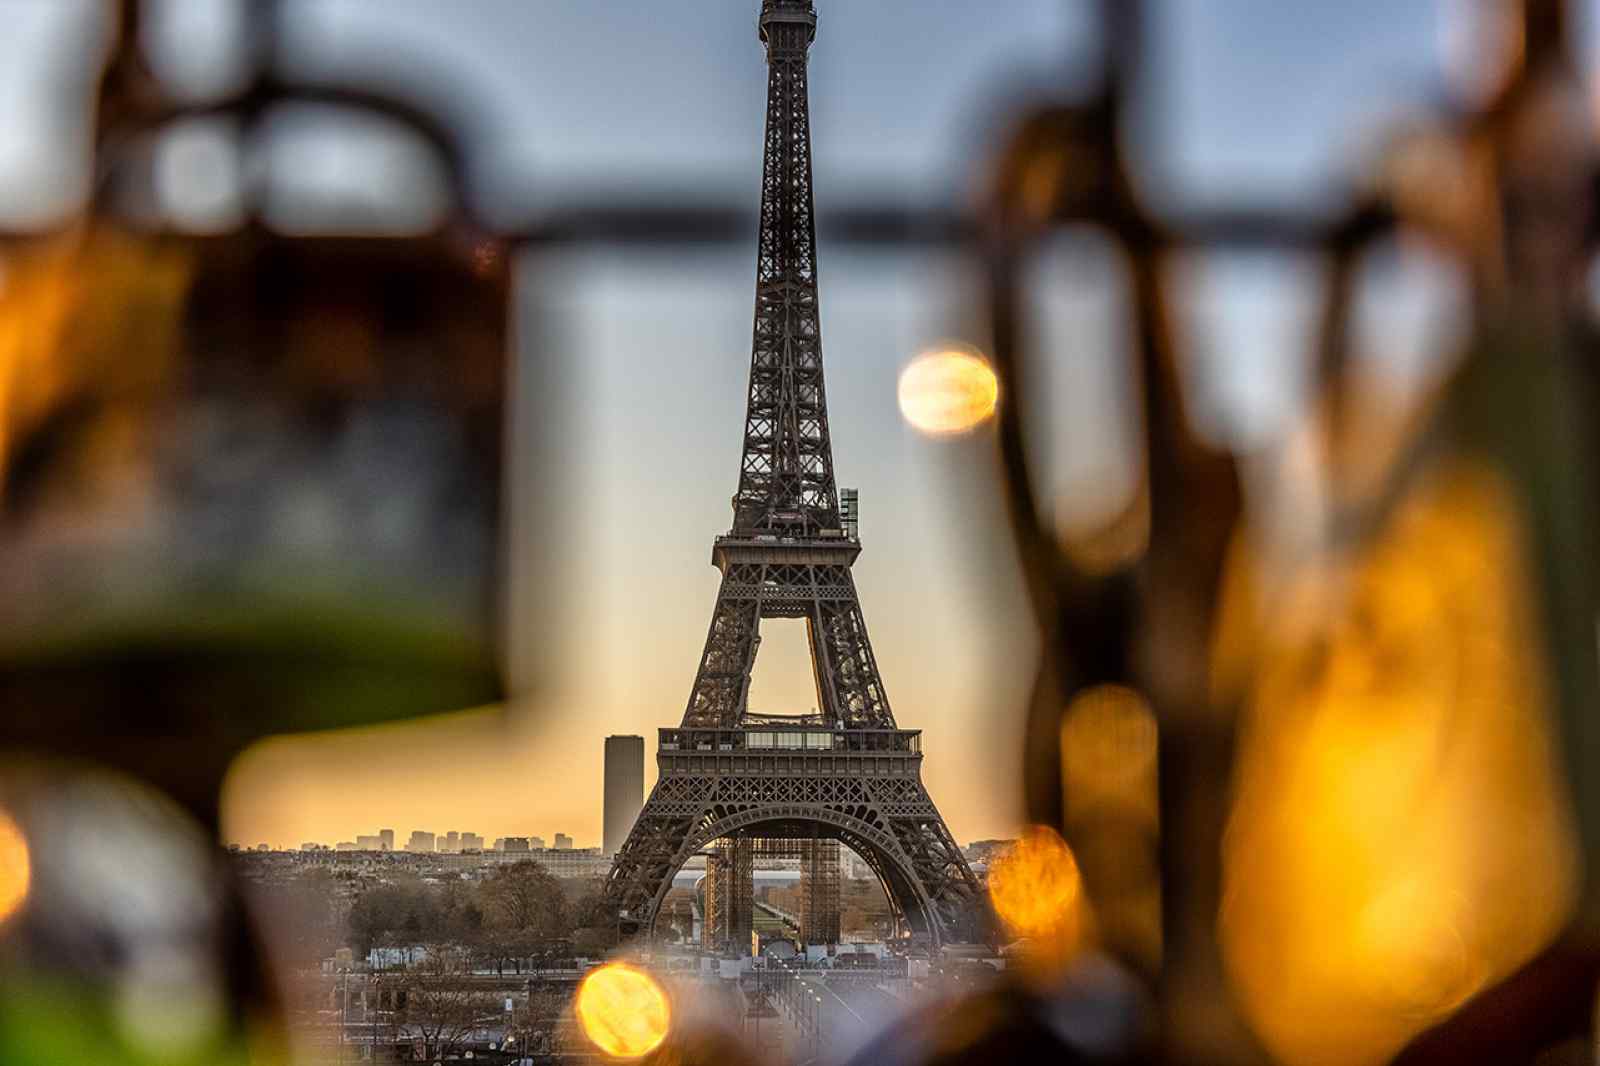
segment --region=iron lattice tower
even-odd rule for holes
[[[838,839],[788,839],[734,837],[718,839],[707,855],[707,872],[703,882],[704,917],[701,945],[714,950],[736,949],[749,942],[755,908],[752,875],[755,869],[771,868],[776,864],[799,870],[801,897],[794,914],[782,915],[795,925],[802,941],[808,944],[837,943],[840,937],[840,857]]]
[[[920,779],[921,732],[898,729],[873,655],[851,571],[860,550],[853,519],[836,488],[826,406],[819,317],[806,63],[817,21],[811,0],[764,0],[759,21],[769,68],[753,344],[743,449],[731,530],[714,542],[712,560],[723,576],[705,647],[680,728],[659,731],[659,779],[611,869],[606,891],[626,933],[649,932],[677,869],[713,841],[748,838],[841,840],[871,865],[883,883],[901,927],[937,943],[955,936],[979,896],[976,881]],[[752,713],[747,703],[763,618],[804,618],[813,665],[818,710],[809,716]]]

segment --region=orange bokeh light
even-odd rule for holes
[[[1156,719],[1143,698],[1136,691],[1119,685],[1100,685],[1086,690],[1074,698],[1062,720],[1060,738],[1067,803],[1070,809],[1080,797],[1084,802],[1098,802],[1108,797],[1153,807],[1158,734]]]
[[[1009,849],[991,865],[988,877],[989,893],[997,914],[1018,937],[1075,941],[1080,922],[1082,884],[1078,865],[1072,851],[1058,833],[1046,826],[1033,826]]]
[[[31,864],[27,841],[21,829],[9,815],[0,809],[0,922],[4,922],[16,913],[26,900],[31,882]]]
[[[583,980],[577,994],[575,1008],[580,1023],[587,1037],[606,1054],[619,1058],[636,1058],[649,1053],[662,1043],[670,1028],[670,1009],[666,995],[658,983],[646,972],[623,963],[611,963],[596,969]]]
[[[919,431],[932,436],[948,436],[970,431],[990,418],[996,409],[998,398],[998,380],[988,362],[976,353],[957,347],[924,352],[906,365],[900,374],[897,391],[899,407],[905,420]]]

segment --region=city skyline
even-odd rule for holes
[[[579,850],[602,847],[599,843],[591,845],[578,842],[583,838],[560,832],[553,833],[548,849],[539,834],[523,831],[500,834],[478,833],[474,830],[459,829],[439,831],[420,826],[393,830],[385,829],[375,833],[341,833],[321,838],[308,836],[293,844],[283,841],[237,839],[230,836],[223,841],[224,845],[252,851],[263,843],[276,851],[304,850],[307,845],[315,845],[332,849],[345,844],[359,845],[363,841],[377,841],[380,833],[393,832],[390,844],[357,850],[392,851],[407,851],[407,845],[416,833],[429,834],[435,838],[437,852],[445,853],[443,846],[446,837],[459,835],[460,839],[476,838],[479,843],[475,845],[460,844],[457,850],[493,850],[493,846],[507,839],[540,842],[529,846],[534,850]],[[557,840],[567,840],[567,844],[558,844]]]
[[[304,851],[309,844],[329,850],[335,850],[339,844],[352,843],[370,834],[354,834],[352,839],[330,843],[324,840],[304,840],[295,845],[279,846],[269,841],[248,842],[240,840],[228,840],[224,842],[228,848],[243,851],[255,851],[264,843],[271,851]],[[534,851],[572,850],[577,851],[603,851],[602,845],[580,843],[578,838],[574,838],[571,848],[540,844],[528,848]],[[983,838],[968,840],[959,846],[965,851],[985,849],[993,845],[1013,842],[1014,838]],[[491,837],[480,835],[486,846],[476,850],[493,851],[500,849],[493,847],[505,839],[540,840],[538,836],[527,834],[513,834],[508,837]],[[855,852],[849,851],[850,861],[866,865]],[[356,849],[361,850],[390,850],[397,853],[406,853],[404,846],[391,849]],[[436,854],[449,854],[439,850]]]

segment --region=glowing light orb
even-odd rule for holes
[[[1071,703],[1061,725],[1061,752],[1069,796],[1075,790],[1094,794],[1129,792],[1154,779],[1159,729],[1153,714],[1138,692],[1118,685],[1100,685],[1078,694]]]
[[[1018,936],[1032,938],[1075,937],[1079,922],[1081,878],[1075,857],[1065,841],[1051,827],[1033,826],[1013,846],[993,863],[989,871],[989,892],[996,912]]]
[[[918,431],[933,436],[950,436],[970,431],[993,416],[998,400],[998,383],[995,373],[986,360],[972,352],[959,349],[945,349],[922,353],[904,367],[898,381],[898,404],[903,417]]]
[[[27,842],[19,826],[4,810],[0,810],[0,923],[4,922],[20,909],[28,894],[31,881],[31,864]]]
[[[594,970],[582,982],[577,993],[575,1010],[580,1023],[587,1037],[605,1053],[618,1058],[635,1058],[645,1055],[660,1045],[668,1033],[670,1022],[670,1009],[665,993],[649,974],[625,964],[611,963]]]

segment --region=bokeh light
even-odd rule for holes
[[[1075,940],[1081,923],[1081,877],[1077,862],[1070,848],[1056,831],[1046,826],[1033,826],[990,866],[988,878],[990,895],[995,911],[1016,936],[1033,939]]]
[[[1157,746],[1157,723],[1145,700],[1134,690],[1118,685],[1099,685],[1080,693],[1070,704],[1061,724],[1061,747],[1067,806],[1108,800],[1141,808],[1154,799],[1154,776]]]
[[[948,436],[970,431],[992,417],[998,401],[998,381],[990,364],[974,351],[951,347],[921,353],[904,367],[898,380],[898,404],[903,417],[918,431],[933,436]]]
[[[1059,725],[1064,823],[1083,877],[1086,895],[1092,897],[1095,945],[1154,970],[1160,965],[1162,948],[1160,883],[1158,870],[1159,814],[1157,773],[1158,727],[1153,711],[1140,693],[1123,685],[1105,684],[1089,687],[1073,697]]]
[[[20,827],[6,811],[0,808],[0,923],[4,922],[21,908],[27,897],[31,883],[31,862],[27,841]]]
[[[587,1037],[605,1053],[618,1058],[636,1058],[647,1054],[660,1045],[667,1035],[670,1024],[670,1009],[666,995],[658,983],[645,971],[620,963],[611,963],[596,969],[583,980],[577,994],[575,1008],[580,1023]]]

